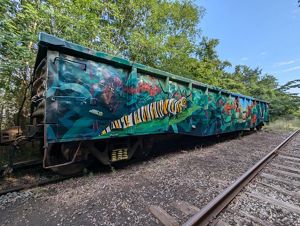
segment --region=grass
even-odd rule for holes
[[[293,131],[297,129],[300,129],[300,118],[294,117],[296,118],[288,119],[284,118],[276,119],[275,121],[271,121],[268,125],[265,126],[265,128],[271,130],[288,131]]]

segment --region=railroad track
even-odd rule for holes
[[[199,225],[214,225],[218,226],[235,225],[272,225],[274,222],[278,225],[297,225],[297,216],[300,217],[300,207],[299,203],[300,199],[300,142],[288,152],[281,152],[286,146],[291,145],[291,141],[297,137],[300,141],[299,134],[299,130],[297,130],[252,167],[227,188],[205,206],[202,209],[182,200],[173,201],[169,205],[180,211],[182,216],[192,216],[182,225],[186,226]],[[159,206],[150,206],[149,210],[163,225],[170,226],[176,226],[182,224],[182,221],[170,214]],[[277,209],[277,216],[285,218],[279,222],[276,222],[276,217],[271,221],[266,214],[253,213],[253,210],[264,212],[259,208],[265,205],[271,205],[273,209]],[[245,206],[250,205],[253,203],[253,206],[247,209]],[[271,196],[266,194],[278,194]],[[290,202],[285,200],[291,200]]]
[[[24,161],[14,163],[11,168],[6,165],[0,167],[0,196],[11,192],[15,192],[31,188],[42,186],[59,182],[69,178],[81,176],[84,174],[80,174],[72,176],[61,176],[49,171],[42,169],[42,161],[38,159],[33,160]],[[7,186],[1,186],[1,182],[5,183],[3,180],[1,181],[1,175],[7,170],[13,170],[13,174],[16,178],[16,179],[20,178],[24,175],[23,171],[30,170],[36,171],[36,173],[32,173],[33,177],[37,174],[42,174],[42,180],[37,179],[33,181],[22,183],[17,183],[17,185]],[[179,140],[180,139],[174,140],[172,142],[164,141],[163,145],[160,142],[161,149],[165,151],[166,149],[170,151],[177,148],[179,144],[181,148],[185,147],[186,148],[194,147],[199,144],[199,138],[186,137]],[[209,138],[205,138],[206,140],[201,142],[200,141],[201,145],[210,145],[216,142],[216,140],[220,142],[225,140],[236,139],[239,133],[233,133],[225,134],[221,137],[217,137],[213,136]],[[108,170],[108,169],[98,166],[91,171],[98,172],[99,170],[104,171]],[[243,131],[243,135],[249,135],[254,133],[254,131]],[[131,161],[132,163],[141,161],[140,159],[136,159]],[[126,162],[119,164],[127,164]],[[155,153],[152,154],[155,155]]]
[[[16,192],[27,189],[44,186],[50,184],[57,183],[62,181],[68,179],[81,176],[84,174],[82,173],[70,176],[64,176],[58,175],[50,171],[47,171],[42,168],[42,161],[40,160],[29,160],[31,161],[26,161],[18,162],[13,164],[12,168],[15,172],[17,171],[18,176],[14,176],[14,179],[18,182],[14,182],[13,185],[8,186],[4,186],[4,190],[0,188],[0,196],[7,194],[7,193]],[[32,180],[28,181],[27,180],[23,181],[18,181],[18,179],[20,179],[24,176],[28,176],[22,172],[27,170],[36,171],[31,173],[30,176],[33,177],[32,175],[37,175],[35,176],[37,177]],[[0,168],[0,173],[2,174],[7,168],[7,166],[4,166]],[[0,182],[4,182],[5,176]]]
[[[0,191],[0,196],[4,195],[8,193],[16,192],[21,191],[27,189],[44,186],[50,184],[57,183],[65,180],[68,179],[76,177],[81,176],[81,173],[80,175],[70,176],[60,176],[53,178],[51,178],[40,181],[34,183],[26,184],[14,187]]]
[[[274,154],[267,154],[268,158],[265,157],[263,163],[269,163],[274,157],[279,158],[286,163],[294,163],[293,167],[282,164],[281,165],[292,168],[296,169],[297,165],[300,170],[300,152],[297,156],[297,153],[282,153],[277,156],[280,150],[286,145],[288,145],[289,141],[294,137],[295,137],[297,133],[294,133],[280,145],[271,152]],[[182,215],[189,216],[194,216],[184,225],[198,225],[199,222],[191,223],[191,220],[200,215],[198,214],[204,211],[201,209],[200,208],[182,200],[175,200],[170,202],[170,206],[174,207],[182,213]],[[150,206],[150,212],[161,222],[165,225],[179,225],[186,221],[180,221],[167,212],[159,206]],[[0,192],[0,195],[13,191],[17,191],[29,188],[46,185],[46,184],[55,183],[69,178],[71,177],[61,177],[57,178],[52,178],[48,180],[42,181],[28,186],[24,186]],[[232,208],[229,210],[219,206],[218,208],[218,213],[216,212],[208,218],[207,217],[208,221],[203,225],[212,224],[222,224],[227,225],[223,218],[220,218],[220,214],[221,210],[229,212],[231,211],[237,212],[237,208]],[[246,218],[245,215],[253,222],[265,222],[250,214],[245,212],[240,212],[240,214]],[[299,182],[288,179],[293,182],[300,187]],[[288,190],[279,187],[281,186],[275,186],[282,191]],[[231,193],[232,197],[229,201],[229,202],[236,196]],[[285,191],[291,194],[297,194],[295,193],[291,193],[291,191]],[[247,183],[239,188],[245,187]],[[273,165],[279,163],[272,163]],[[260,172],[259,169],[256,174]],[[271,174],[267,173],[263,172],[265,174]],[[255,175],[251,178],[255,178]],[[286,178],[281,180],[287,180]],[[209,208],[203,208],[207,210]],[[267,187],[267,185],[262,186]],[[226,203],[225,207],[228,205]],[[283,171],[283,168],[280,169]],[[267,184],[266,182],[262,183]],[[224,191],[222,194],[224,195]]]
[[[42,166],[42,161],[39,159],[34,159],[36,160],[23,161],[15,163],[12,166],[12,170],[20,169],[24,169],[32,167]],[[0,167],[0,174],[1,174],[10,167],[7,165],[5,165]]]

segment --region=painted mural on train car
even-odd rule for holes
[[[268,107],[266,103],[228,94],[204,87],[188,87],[188,85],[166,80],[159,77],[119,68],[102,63],[77,58],[49,51],[47,56],[48,64],[48,76],[46,98],[47,110],[46,114],[47,138],[48,142],[89,139],[99,139],[117,136],[139,135],[157,133],[180,133],[204,136],[249,128],[268,120]]]

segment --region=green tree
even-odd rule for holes
[[[204,9],[198,8],[190,0],[174,1],[141,1],[126,0],[102,1],[95,0],[67,1],[51,0],[47,1],[33,0],[2,0],[0,10],[1,14],[0,31],[0,86],[1,104],[5,106],[6,115],[10,116],[19,112],[20,116],[27,116],[29,112],[29,100],[28,86],[30,82],[36,51],[35,45],[39,32],[43,31],[76,43],[98,50],[117,55],[123,56],[135,61],[159,68],[168,69],[176,73],[182,74],[184,72],[172,67],[179,65],[173,61],[187,60],[194,50],[194,43],[200,33],[196,28]],[[11,116],[7,125],[18,124]]]
[[[1,0],[0,11],[0,108],[6,117],[4,121],[7,127],[18,123],[15,115],[26,117],[29,113],[29,96],[28,87],[30,83],[36,52],[36,44],[39,32],[43,31],[65,39],[94,49],[128,58],[128,59],[174,73],[237,92],[271,101],[273,115],[282,115],[296,112],[299,107],[299,97],[288,92],[293,88],[299,87],[299,80],[292,81],[281,87],[278,86],[276,78],[271,75],[262,75],[261,69],[257,68],[253,69],[245,65],[237,65],[233,73],[228,73],[227,68],[231,66],[230,62],[221,60],[216,50],[219,40],[200,36],[199,24],[204,13],[204,9],[196,6],[192,0],[159,1],[155,0],[144,1],[140,0],[117,0],[107,1],[91,0],[71,1],[49,0],[45,1],[37,0]],[[23,118],[21,121],[26,123]]]
[[[282,86],[279,86],[276,77],[270,74],[262,74],[262,70],[258,68],[252,69],[245,65],[237,65],[232,77],[244,85],[240,88],[242,89],[244,94],[265,100],[270,102],[270,113],[272,118],[276,118],[297,113],[299,111],[300,101],[300,97],[296,94],[289,93],[290,89],[299,87],[299,80],[291,81]]]

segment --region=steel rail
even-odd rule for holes
[[[14,163],[12,166],[13,171],[15,169],[21,169],[37,166],[39,165],[42,166],[42,161],[39,159],[35,159],[33,160],[23,161]],[[0,167],[0,173],[4,171],[10,166],[6,164],[6,165]]]
[[[0,196],[5,195],[8,193],[17,192],[28,189],[31,189],[36,187],[40,187],[51,184],[57,183],[68,179],[80,177],[84,175],[83,173],[79,173],[81,174],[66,176],[62,176],[57,178],[53,178],[42,181],[37,182],[35,183],[24,185],[22,185],[15,187],[0,191]]]
[[[213,219],[227,206],[242,189],[260,172],[266,164],[272,160],[278,153],[280,149],[288,143],[300,130],[297,130],[294,132],[280,144],[276,147],[262,159],[247,171],[232,184],[211,201],[203,208],[188,220],[183,226],[191,226],[198,225],[202,226],[207,225],[212,222]]]

